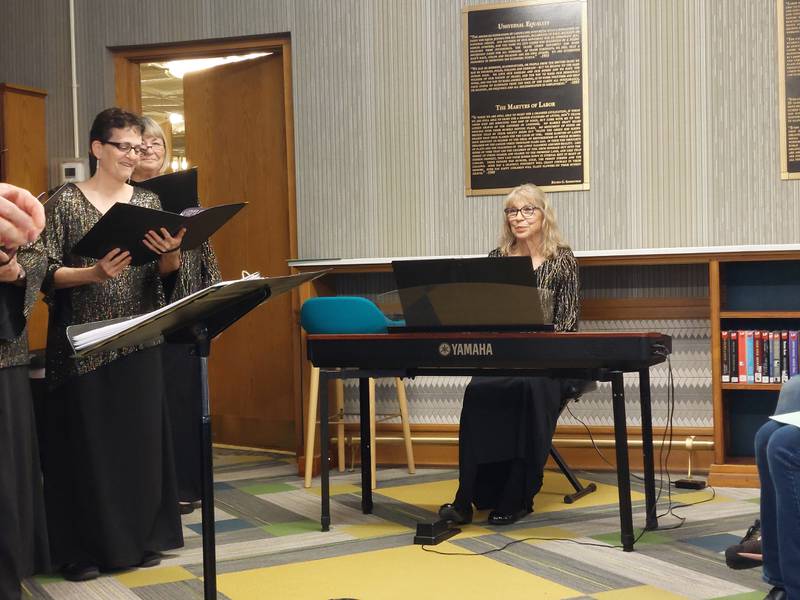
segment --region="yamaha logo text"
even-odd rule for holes
[[[438,349],[439,353],[442,357],[457,356],[493,356],[492,343],[455,343],[451,344],[446,342],[440,344]]]

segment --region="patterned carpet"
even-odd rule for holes
[[[508,528],[487,526],[485,513],[476,513],[476,522],[448,541],[425,550],[411,543],[417,521],[431,521],[439,504],[451,499],[456,488],[455,470],[421,469],[413,476],[400,469],[379,469],[374,515],[361,514],[357,473],[336,473],[332,479],[332,531],[319,532],[319,488],[304,489],[293,459],[279,454],[215,449],[216,518],[219,598],[234,600],[276,599],[283,600],[349,599],[366,600],[529,598],[620,600],[712,599],[761,600],[769,587],[760,581],[760,569],[734,572],[725,566],[722,551],[741,537],[758,513],[757,490],[718,489],[713,500],[673,511],[687,520],[680,529],[665,529],[680,522],[673,516],[660,517],[661,530],[644,534],[631,554],[612,547],[620,542],[614,476],[606,473],[581,473],[581,477],[598,483],[598,491],[569,506],[562,502],[562,495],[570,490],[561,473],[546,473],[545,488],[536,498],[536,513]],[[186,547],[167,555],[159,567],[106,574],[91,583],[72,583],[53,576],[38,577],[25,583],[30,598],[76,600],[107,599],[185,600],[203,598],[200,515],[198,510],[183,519]],[[672,495],[673,504],[689,504],[712,498],[710,490]],[[636,526],[643,522],[643,493],[638,481],[633,479]],[[659,503],[660,514],[668,509],[665,490]],[[522,539],[500,551],[484,553]]]

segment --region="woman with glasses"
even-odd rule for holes
[[[131,178],[132,182],[141,182],[165,173],[169,165],[170,157],[170,150],[163,131],[159,124],[151,118],[146,116],[140,116],[143,126],[142,142],[145,150],[135,168]]]
[[[180,243],[184,232],[172,236],[165,230],[148,232],[141,242],[159,257],[143,266],[132,266],[129,252],[116,248],[99,260],[76,255],[69,251],[116,202],[160,209],[157,195],[127,183],[145,150],[142,143],[142,124],[138,116],[113,107],[96,116],[90,132],[90,152],[98,167],[90,180],[65,188],[48,206],[44,240],[49,265],[43,286],[50,311],[46,364],[48,392],[44,417],[44,481],[52,559],[67,580],[79,581],[97,578],[99,570],[158,565],[161,551],[182,546],[182,530],[178,512],[172,448],[163,385],[161,354],[157,342],[100,353],[87,358],[74,358],[66,334],[67,326],[102,320],[128,317],[154,310],[166,303],[163,281],[181,267]]]
[[[460,420],[459,441],[459,486],[454,501],[440,507],[439,517],[461,524],[471,523],[474,507],[491,510],[488,520],[491,525],[510,525],[533,511],[533,498],[542,486],[543,473],[562,403],[562,381],[545,377],[474,377],[466,389]],[[505,200],[500,246],[489,254],[494,257],[521,256],[530,257],[535,274],[545,317],[550,316],[557,332],[577,329],[579,292],[577,263],[571,250],[560,234],[554,213],[544,193],[536,185],[526,184],[513,189]]]
[[[200,359],[192,354],[193,345],[166,343],[162,350],[164,364],[165,388],[172,432],[178,490],[179,508],[182,514],[191,513],[200,500],[202,477],[200,460],[202,438],[201,427],[202,409],[200,399]],[[182,252],[182,262],[173,299],[195,292],[220,281],[221,275],[216,257],[209,243],[205,242],[198,248]],[[156,121],[148,117],[141,117],[144,125],[143,143],[147,150],[140,160],[131,179],[135,182],[141,182],[164,173],[169,163],[170,151],[164,132]]]

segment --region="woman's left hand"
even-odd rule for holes
[[[159,233],[153,230],[147,232],[143,241],[144,245],[150,250],[159,255],[162,255],[177,251],[179,250],[184,236],[186,232],[186,228],[181,228],[174,237],[172,236],[167,229],[162,227]]]
[[[159,273],[164,276],[179,269],[181,263],[180,248],[186,229],[182,228],[177,232],[175,236],[172,236],[167,229],[162,227],[160,234],[153,230],[148,231],[143,242],[146,247],[155,253],[159,255]]]

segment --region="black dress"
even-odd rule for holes
[[[190,344],[166,343],[163,348],[164,384],[171,424],[179,502],[191,502],[201,499],[201,445],[202,441],[201,422],[202,415],[201,398],[200,359],[192,353],[194,347]],[[216,257],[210,245],[208,241],[198,248],[183,253],[181,270],[177,278],[174,299],[190,294],[220,281],[221,277]]]
[[[80,359],[72,359],[65,330],[69,325],[144,313],[165,304],[164,292],[155,261],[138,267],[129,267],[118,276],[102,283],[55,290],[52,279],[58,267],[90,267],[96,261],[71,254],[70,249],[102,216],[76,186],[68,186],[48,208],[44,240],[48,256],[48,274],[44,284],[50,309],[46,366],[48,388],[44,418],[44,484],[53,564],[87,563],[108,569],[136,566],[146,554],[183,546],[176,488],[171,436],[164,392],[161,349],[159,345],[128,347]],[[130,203],[160,209],[158,198],[150,192],[135,187]]]
[[[562,380],[544,377],[474,377],[466,388],[460,420],[459,441],[459,486],[454,503],[457,509],[468,512],[473,504],[479,509],[494,509],[501,513],[511,514],[521,510],[533,510],[533,498],[542,486],[543,472],[562,404]],[[545,261],[535,272],[546,315],[552,307],[552,318],[557,331],[575,330],[578,318],[578,279],[577,264],[570,248],[559,248],[555,256]],[[494,250],[489,256],[503,256],[499,250]]]
[[[49,558],[47,533],[33,402],[28,375],[28,354],[26,318],[33,306],[44,273],[45,263],[41,245],[37,243],[19,252],[18,260],[28,274],[24,287],[4,283],[0,285],[0,595],[3,600],[20,598],[20,581],[36,573],[43,573],[49,571]]]

